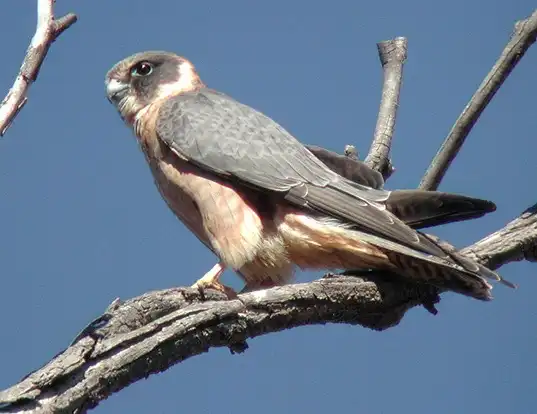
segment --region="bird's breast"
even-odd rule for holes
[[[156,134],[155,129],[158,118],[158,105],[150,105],[138,114],[135,126],[135,131],[141,148],[149,165],[160,193],[172,211],[202,242],[220,257],[228,267],[237,270],[244,269],[244,275],[253,275],[247,283],[257,284],[260,278],[267,278],[275,281],[289,279],[291,272],[288,261],[285,256],[283,241],[277,235],[273,222],[274,209],[271,201],[263,194],[240,185],[228,182],[214,173],[206,171],[173,152]]]
[[[135,117],[133,128],[141,148],[147,158],[150,159],[156,160],[164,158],[169,149],[165,145],[158,137],[156,130],[156,126],[158,118],[160,105],[159,107],[158,102],[149,105],[140,110]]]

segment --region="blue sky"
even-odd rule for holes
[[[57,13],[76,12],[81,19],[53,45],[28,103],[0,143],[0,234],[2,339],[0,343],[0,389],[6,388],[50,359],[116,297],[127,299],[151,290],[191,284],[214,264],[215,259],[173,216],[159,196],[136,142],[104,96],[103,76],[114,63],[132,53],[150,49],[171,50],[192,59],[206,83],[270,115],[302,141],[338,151],[351,142],[365,155],[375,126],[382,78],[375,42],[398,36],[408,36],[409,48],[392,156],[397,169],[387,188],[414,188],[450,127],[503,48],[516,20],[529,16],[536,4],[528,0],[486,2],[453,0],[449,2],[409,1],[360,2],[356,1],[201,1],[197,2],[116,0],[99,6],[96,2],[58,0]],[[421,308],[412,309],[398,327],[382,333],[341,325],[305,327],[251,340],[247,353],[232,356],[227,349],[216,349],[135,384],[103,402],[94,412],[103,413],[290,413],[305,412],[424,413],[529,413],[537,403],[535,375],[537,339],[535,297],[537,290],[536,266],[519,262],[502,268],[502,275],[521,286],[516,292],[497,285],[493,303],[483,303],[453,294],[444,295],[436,318]],[[440,189],[495,200],[499,210],[483,219],[439,228],[435,233],[462,248],[501,226],[537,200],[534,187],[537,120],[535,109],[537,50],[530,50],[485,112],[442,184]],[[35,2],[3,1],[2,6],[3,59],[0,68],[0,91],[8,92],[35,26]],[[234,274],[226,274],[225,281],[240,287]],[[299,280],[313,279],[313,274],[303,274]]]

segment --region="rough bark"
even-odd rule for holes
[[[353,276],[331,276],[309,283],[289,285],[240,295],[233,301],[214,291],[201,292],[191,288],[178,288],[152,292],[122,303],[116,300],[103,315],[83,330],[69,347],[40,369],[30,374],[14,386],[0,393],[0,411],[18,413],[84,412],[112,394],[138,380],[167,369],[186,359],[208,351],[212,347],[228,347],[232,353],[247,350],[246,339],[303,325],[342,323],[357,325],[380,331],[397,325],[408,309],[422,304],[431,309],[439,299],[436,289],[429,286],[398,282],[378,272],[365,278]],[[537,240],[537,205],[529,209],[502,229],[462,251],[494,269],[514,260],[536,260]]]
[[[60,353],[43,367],[28,375],[11,388],[0,392],[0,411],[16,413],[86,412],[107,397],[138,380],[167,369],[179,362],[207,351],[210,347],[228,347],[233,354],[247,350],[246,339],[307,324],[346,323],[381,331],[397,325],[409,309],[422,304],[431,312],[435,312],[434,304],[440,300],[439,292],[433,287],[394,280],[394,276],[377,272],[358,275],[329,275],[312,283],[297,284],[242,294],[232,301],[213,291],[202,292],[189,288],[177,288],[153,292],[122,302],[116,299],[102,316],[84,328],[69,347]],[[537,203],[503,228],[461,251],[467,255],[494,269],[516,260],[537,260]],[[390,88],[389,99],[383,95],[375,141],[366,160],[386,177],[392,172],[389,154],[402,75],[403,55],[398,54],[400,75],[387,75],[385,66],[385,88]],[[479,106],[475,116],[458,119],[458,129],[468,131],[491,98],[483,99],[476,93],[467,107]],[[432,188],[440,182],[443,172],[427,173],[426,188]],[[443,146],[442,157],[453,158],[465,138],[457,146]],[[516,24],[517,34],[527,30],[526,25],[537,18],[536,12],[528,19]],[[356,151],[350,147],[346,152],[350,159],[356,159]],[[503,72],[507,76],[518,59],[508,59],[511,69]],[[401,44],[399,38],[381,44]],[[518,50],[519,58],[531,43]],[[383,47],[379,46],[382,61]],[[406,57],[406,40],[403,53]]]
[[[384,74],[384,78],[380,106],[372,144],[369,153],[365,160],[366,164],[378,171],[382,174],[385,180],[394,172],[394,168],[389,157],[395,125],[403,74],[403,66],[407,58],[408,40],[402,36],[394,39],[381,42],[377,44],[380,59]]]

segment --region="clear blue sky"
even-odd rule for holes
[[[135,52],[151,49],[172,50],[193,60],[206,83],[266,113],[286,127],[301,141],[340,151],[350,142],[363,154],[367,153],[376,118],[382,78],[375,43],[396,36],[408,36],[409,48],[393,152],[396,171],[387,188],[414,188],[453,122],[500,53],[516,20],[530,15],[536,3],[529,1],[376,1],[227,1],[117,0],[106,3],[58,0],[57,13],[76,12],[81,19],[53,45],[29,101],[0,144],[0,234],[2,339],[0,343],[0,388],[6,388],[50,359],[116,297],[127,299],[148,291],[190,284],[213,265],[215,258],[175,219],[159,196],[135,140],[104,96],[104,73],[120,59]],[[537,404],[536,264],[518,263],[504,267],[501,274],[521,286],[516,292],[497,285],[493,303],[483,303],[453,294],[444,295],[436,318],[421,308],[412,309],[399,326],[381,334],[357,327],[335,325],[306,327],[250,340],[247,353],[233,357],[226,348],[213,350],[127,388],[99,405],[97,413],[324,413],[328,411],[366,413],[531,413]],[[435,231],[462,248],[501,226],[537,200],[534,188],[537,123],[535,109],[537,50],[530,50],[482,117],[440,189],[491,199],[497,203],[498,211],[476,222],[454,224]],[[35,1],[2,1],[0,91],[9,90],[35,26]],[[234,274],[226,274],[226,281],[240,287]],[[313,274],[303,274],[299,280],[313,279]]]

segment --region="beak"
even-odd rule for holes
[[[121,82],[115,79],[107,79],[105,83],[107,96],[112,103],[116,104],[122,101],[129,89],[129,85]]]

